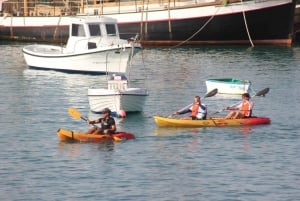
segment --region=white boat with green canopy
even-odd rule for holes
[[[245,93],[249,93],[251,89],[251,81],[247,80],[240,79],[234,78],[209,78],[211,79],[207,79],[206,82],[207,91],[211,91],[211,90],[216,88],[218,89],[218,93],[223,94],[233,94],[237,95]]]

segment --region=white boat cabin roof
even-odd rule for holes
[[[113,48],[113,46],[118,47],[122,47],[129,44],[127,40],[120,39],[118,27],[116,19],[110,17],[98,16],[92,16],[84,17],[80,17],[75,17],[71,19],[69,30],[69,38],[66,47],[66,52],[70,53],[74,53],[74,52],[78,53],[90,51],[95,51],[100,49]]]
[[[69,29],[70,33],[69,37],[84,37],[88,38],[93,37],[104,37],[111,36],[120,38],[119,37],[119,31],[117,25],[117,20],[113,18],[101,16],[94,16],[92,17],[76,17],[72,18],[71,23]]]

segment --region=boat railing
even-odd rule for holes
[[[128,81],[126,80],[109,80],[108,83],[108,89],[113,90],[126,90],[127,88]]]
[[[225,4],[241,0],[174,0],[150,0],[146,1],[142,0],[131,0],[127,1],[119,0],[114,1],[104,0],[100,1],[90,0],[85,1],[77,0],[60,1],[56,0],[47,2],[31,2],[26,4],[25,1],[13,0],[9,0],[5,2],[1,1],[2,5],[2,9],[1,14],[8,16],[64,16],[79,15],[88,14],[93,15],[110,14],[117,13],[136,12],[156,10],[160,10],[173,9],[183,7],[201,6],[214,5],[218,5]]]

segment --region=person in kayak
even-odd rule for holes
[[[238,111],[233,111],[229,112],[227,116],[224,118],[229,119],[247,118],[251,117],[252,113],[252,110],[254,105],[252,101],[250,101],[250,97],[249,93],[245,93],[243,94],[242,95],[242,101],[238,106],[234,107],[227,107],[226,110],[240,110]]]
[[[90,124],[95,124],[99,123],[101,124],[101,128],[94,126],[87,131],[86,133],[89,134],[114,134],[116,130],[116,126],[114,118],[109,115],[111,115],[111,111],[109,108],[105,108],[100,112],[102,113],[102,117],[98,119],[90,121],[91,120],[86,121]]]
[[[190,116],[181,118],[184,119],[201,120],[206,119],[207,113],[207,109],[206,105],[203,104],[202,105],[200,96],[195,96],[194,98],[194,102],[192,106],[191,107],[179,112],[178,111],[173,113],[174,115],[178,115],[185,114],[190,112],[191,113]]]

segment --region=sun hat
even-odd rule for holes
[[[101,112],[104,114],[105,113],[111,114],[111,110],[108,108],[104,108]]]

